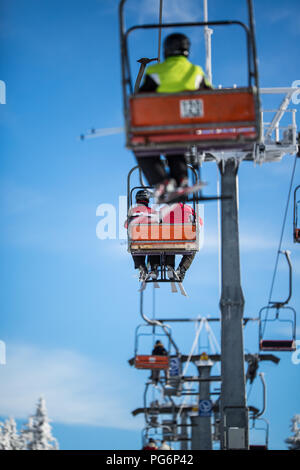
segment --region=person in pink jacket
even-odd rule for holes
[[[178,203],[167,215],[163,217],[163,223],[174,224],[194,223],[196,216],[195,212],[193,208],[187,204],[182,203]],[[174,276],[175,255],[168,255],[167,259],[167,263],[168,275],[171,280],[175,279],[176,275],[181,281],[183,280],[187,271],[191,265],[194,259],[196,253],[189,254],[183,255],[178,267],[175,272],[176,274]],[[202,225],[202,219],[200,219],[200,225]]]
[[[136,224],[149,224],[158,221],[158,215],[156,211],[149,207],[149,203],[150,195],[147,190],[139,190],[136,194],[136,205],[132,206],[129,210],[127,219],[124,225],[126,229],[131,223]],[[137,255],[133,254],[132,256],[134,263],[134,268],[139,269],[140,275],[140,280],[144,280],[148,275],[146,264],[146,255]],[[147,257],[151,266],[151,277],[157,279],[157,270],[160,263],[160,255],[151,255]]]

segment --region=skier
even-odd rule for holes
[[[195,212],[192,207],[187,204],[177,203],[168,214],[163,217],[163,223],[174,224],[194,223],[196,216]],[[175,259],[175,255],[170,255],[169,256],[169,261],[172,256],[174,257],[173,263],[167,266],[169,279],[174,280],[178,279],[182,282],[187,271],[191,265],[195,257],[196,253],[189,254],[183,255],[181,260],[174,274]],[[201,226],[204,223],[200,217],[199,222]]]
[[[138,92],[144,92],[173,93],[184,91],[192,91],[202,89],[208,89],[212,88],[200,66],[191,64],[188,59],[190,48],[190,42],[187,36],[179,33],[175,33],[166,37],[164,44],[164,54],[165,60],[161,63],[149,66],[146,71],[145,79]],[[178,154],[166,155],[169,168],[169,175],[167,172],[164,164],[159,155],[143,157],[136,154],[137,161],[145,176],[151,186],[155,186],[155,198],[156,202],[163,202],[165,195],[170,192],[177,191],[179,192],[188,187],[188,182],[187,163],[183,154]]]
[[[172,450],[172,447],[164,440],[162,440],[160,447],[157,449],[162,450]]]
[[[149,207],[150,193],[146,190],[140,190],[137,192],[135,197],[136,201],[136,205],[130,208],[129,210],[127,219],[124,224],[125,228],[129,228],[130,224],[146,223],[157,222],[158,220],[158,213]],[[148,273],[146,265],[146,255],[138,255],[132,254],[135,269],[139,269],[140,275],[140,280],[143,280],[147,277]],[[151,255],[147,257],[151,266],[151,270],[150,274],[152,279],[156,279],[158,274],[158,267],[160,263],[160,255]]]
[[[157,356],[165,356],[169,354],[163,345],[160,340],[157,340],[152,351],[152,355]],[[150,379],[157,385],[159,380],[160,374],[160,369],[152,369]],[[165,375],[166,381],[168,378],[168,372],[169,371],[165,370]]]
[[[142,450],[156,450],[158,449],[156,441],[152,438],[150,438],[148,442],[143,448]]]

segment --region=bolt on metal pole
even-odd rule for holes
[[[248,449],[248,411],[246,405],[243,333],[243,322],[244,298],[241,285],[240,266],[238,211],[238,192],[237,179],[238,165],[233,158],[222,162],[219,167],[221,174],[221,196],[232,196],[228,199],[223,199],[221,207],[221,245],[222,289],[220,302],[221,320],[221,395],[220,403],[221,411],[221,449]]]

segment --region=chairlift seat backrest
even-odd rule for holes
[[[135,151],[144,150],[164,149],[169,150],[178,147],[187,147],[194,145],[207,151],[211,149],[220,149],[228,147],[237,149],[252,148],[253,143],[257,142],[259,136],[257,95],[254,88],[240,88],[186,92],[170,94],[138,94],[130,97],[130,124],[127,137],[127,147]]]
[[[288,302],[291,295],[291,270],[290,272],[290,291],[288,299],[281,303],[277,302],[262,308],[259,313],[259,349],[266,351],[295,351],[296,347],[296,313],[295,309],[285,304]],[[284,324],[290,324],[290,332],[288,336],[283,329],[285,339],[282,339],[273,333],[272,337],[270,333],[266,334],[265,329],[266,325],[272,325],[273,322]],[[271,317],[269,313],[269,309],[275,313]]]
[[[256,445],[251,445],[249,446],[249,450],[254,450],[263,451],[268,450],[268,447],[265,445],[258,445],[254,444]]]
[[[196,251],[199,249],[198,234],[196,224],[191,223],[177,224],[163,224],[153,223],[151,224],[131,224],[128,231],[129,241],[129,251],[132,253],[146,251],[147,253],[153,251],[157,252],[158,251],[162,252],[169,251],[173,252]]]
[[[295,228],[294,231],[294,242],[299,243],[300,243],[300,228]]]
[[[298,220],[298,215],[300,203],[300,200],[298,200],[298,194],[300,190],[300,185],[299,185],[295,188],[294,193],[294,205],[293,224],[293,228],[294,242],[296,243],[300,243],[300,228]]]
[[[293,339],[291,340],[266,340],[264,339],[260,341],[260,350],[269,351],[295,351],[296,349],[295,341]]]
[[[142,355],[136,355],[135,360],[135,367],[138,369],[158,369],[165,370],[169,369],[169,357],[167,356]]]

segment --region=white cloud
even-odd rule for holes
[[[126,429],[140,429],[139,420],[132,418],[130,406],[135,406],[127,401],[130,396],[130,383],[122,375],[122,370],[116,370],[104,363],[95,363],[91,360],[73,351],[63,350],[44,350],[29,346],[12,346],[7,345],[7,365],[1,368],[0,409],[0,415],[13,417],[25,420],[33,411],[37,400],[42,394],[46,400],[49,416],[52,421],[74,424],[79,424]]]

